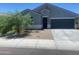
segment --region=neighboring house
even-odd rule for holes
[[[55,6],[51,4],[44,4],[32,10],[27,9],[21,12],[24,14],[24,15],[29,13],[32,17],[31,17],[33,20],[33,24],[27,27],[30,29],[48,29],[46,28],[51,29],[75,29],[79,27],[78,25],[79,23],[77,22],[78,20],[79,19],[75,17],[78,17],[78,14],[68,10],[62,8],[57,6]]]

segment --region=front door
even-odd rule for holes
[[[43,20],[43,29],[46,29],[47,27],[47,17],[44,17]]]

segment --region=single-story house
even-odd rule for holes
[[[65,9],[51,4],[46,3],[32,10],[28,9],[22,11],[23,14],[28,14],[29,13],[30,14],[32,19],[33,19],[33,24],[29,26],[28,25],[28,29],[75,29],[79,28],[78,24],[79,24],[78,18],[79,14],[73,12]]]

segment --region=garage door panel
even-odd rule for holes
[[[51,20],[51,28],[58,29],[56,28],[61,29],[73,29],[74,27],[74,19],[65,19],[57,20],[59,19],[55,20]]]

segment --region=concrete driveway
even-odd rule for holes
[[[70,50],[79,51],[79,30],[75,30],[71,29],[69,30],[65,29],[61,30],[63,29],[59,29],[55,30],[51,30],[52,34],[53,35],[56,46],[57,49],[62,50]]]
[[[61,41],[68,40],[75,41],[79,41],[79,30],[75,30],[74,28],[74,30],[72,29],[68,30],[70,29],[54,29],[56,30],[51,30],[52,32],[53,37],[54,35],[55,40],[60,40]]]

